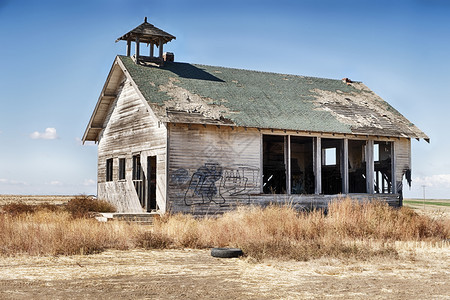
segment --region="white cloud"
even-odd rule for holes
[[[61,186],[62,184],[62,182],[55,180],[56,181],[52,181],[48,184],[55,186]]]
[[[420,177],[413,178],[413,183],[416,185],[420,185],[420,186],[424,185],[428,187],[439,188],[446,188],[450,189],[450,174],[437,174],[435,175]]]
[[[83,183],[84,186],[95,186],[97,183],[98,182],[92,179],[85,179]]]
[[[46,127],[45,132],[41,133],[37,131],[34,132],[30,134],[30,138],[35,139],[41,139],[50,140],[57,139],[58,137],[55,128],[47,128]]]
[[[0,184],[9,185],[29,185],[26,182],[13,180],[6,179],[4,178],[0,178]]]

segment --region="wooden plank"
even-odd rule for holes
[[[313,149],[314,153],[314,160],[313,165],[314,163],[315,177],[315,194],[321,194],[322,192],[322,182],[321,178],[322,162],[322,155],[321,153],[322,149],[321,142],[321,138],[317,136],[314,140],[314,145]]]
[[[131,56],[131,40],[127,40],[127,45],[126,54],[128,57]]]
[[[136,37],[136,44],[135,48],[136,52],[136,62],[137,62],[140,55],[140,44],[139,37]]]
[[[349,153],[348,148],[348,140],[346,137],[343,141],[343,148],[341,162],[341,168],[343,177],[343,185],[342,189],[344,194],[348,194],[349,192],[349,172],[348,157]]]
[[[290,195],[291,193],[291,146],[291,142],[290,135],[286,136],[285,137],[285,151],[286,163],[285,161],[286,169],[286,182],[287,194]]]
[[[161,61],[163,58],[163,40],[161,37],[159,40],[159,57]]]
[[[367,143],[366,148],[366,174],[367,182],[366,180],[367,187],[367,191],[370,195],[374,193],[374,141],[370,139]]]

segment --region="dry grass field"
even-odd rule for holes
[[[73,198],[74,196],[63,195],[59,196],[31,195],[0,195],[0,206],[7,204],[14,203],[22,203],[26,204],[35,205],[46,203],[55,205],[59,205],[66,204],[69,200]]]
[[[104,224],[88,219],[72,219],[67,212],[40,212],[13,217],[4,217],[0,223],[0,299],[189,299],[315,299],[319,298],[358,299],[450,299],[450,243],[448,239],[450,221],[445,214],[424,212],[418,215],[409,210],[392,211],[382,205],[357,206],[348,201],[331,207],[327,218],[319,213],[303,215],[282,207],[238,211],[220,218],[203,221],[184,216],[163,218],[150,229],[139,225],[116,222]],[[240,246],[249,255],[239,259],[221,259],[210,257],[209,246]],[[85,256],[76,253],[95,253]]]
[[[404,199],[404,205],[413,209],[417,212],[434,218],[437,217],[443,216],[450,219],[450,199],[430,199],[426,200],[416,199]]]

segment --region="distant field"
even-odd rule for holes
[[[37,204],[48,203],[58,205],[67,203],[71,199],[76,196],[70,195],[50,195],[52,196],[46,195],[0,195],[0,205],[3,205],[11,203],[16,203],[33,204],[31,205]]]
[[[418,199],[405,199],[404,198],[403,203],[407,205],[409,204],[414,206],[421,205],[428,205],[439,206],[450,207],[450,199],[424,199],[426,200]]]

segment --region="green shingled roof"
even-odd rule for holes
[[[348,84],[340,80],[318,78],[262,72],[229,68],[181,63],[166,63],[163,67],[138,65],[129,57],[118,56],[142,94],[162,121],[173,122],[215,124],[230,124],[235,126],[333,133],[345,133],[422,138],[429,138],[391,106],[361,83],[355,82]]]

